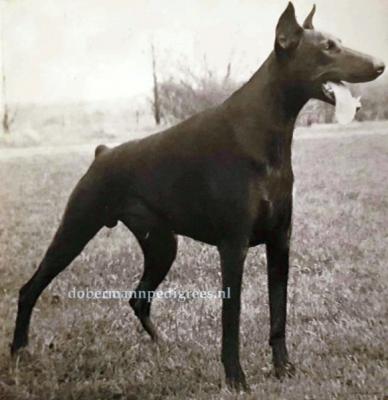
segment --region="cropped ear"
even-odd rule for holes
[[[298,46],[303,30],[296,20],[295,11],[293,4],[290,1],[287,7],[280,17],[276,29],[276,33],[275,48],[277,52],[286,51],[286,52],[290,51],[294,49]]]
[[[311,11],[306,18],[303,24],[303,28],[313,30],[314,28],[313,23],[313,19],[316,9],[316,5],[314,4],[312,9]]]

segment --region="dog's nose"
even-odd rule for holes
[[[384,72],[385,68],[385,65],[383,61],[377,60],[375,63],[374,68],[375,66],[375,70],[378,75],[380,75]]]

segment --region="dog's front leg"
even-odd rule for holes
[[[222,314],[222,362],[224,366],[226,377],[226,382],[229,387],[236,390],[248,390],[248,386],[246,382],[245,376],[240,364],[239,355],[239,331],[240,309],[241,285],[244,263],[247,252],[247,245],[241,241],[227,241],[217,248],[220,254],[222,274],[222,284],[224,292],[230,294],[229,298],[223,297]]]
[[[281,378],[287,375],[291,375],[294,371],[293,365],[289,362],[285,336],[287,305],[287,288],[289,265],[289,236],[287,233],[279,234],[266,244],[267,256],[268,282],[270,315],[270,345],[272,349],[274,370],[277,377]]]

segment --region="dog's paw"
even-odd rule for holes
[[[226,377],[226,384],[230,391],[239,392],[241,391],[246,392],[250,392],[250,390],[249,386],[246,381],[245,375],[242,369],[240,368],[239,368],[234,371],[228,373]]]
[[[22,360],[27,362],[32,361],[32,355],[30,351],[27,346],[13,347],[11,344],[11,359],[14,360]]]
[[[288,377],[291,377],[295,375],[296,369],[294,365],[290,362],[286,361],[284,364],[275,366],[274,369],[274,374],[276,378],[281,379]]]

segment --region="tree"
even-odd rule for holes
[[[239,83],[234,80],[231,76],[232,68],[231,62],[227,63],[225,74],[218,74],[208,66],[206,55],[199,69],[192,69],[192,67],[184,64],[178,70],[174,70],[170,77],[162,81],[159,85],[158,90],[158,94],[160,101],[161,112],[165,120],[170,123],[185,119],[201,111],[219,104],[223,101],[234,91],[239,87]]]
[[[0,5],[1,29],[1,39],[0,37],[1,45],[1,87],[1,91],[3,107],[2,124],[1,122],[2,130],[3,134],[10,134],[10,128],[11,120],[9,116],[9,112],[7,94],[7,83],[5,67],[5,57],[4,36],[5,38],[4,32],[5,28],[4,27],[4,9],[5,5],[4,3]]]
[[[3,133],[5,134],[9,134],[10,132],[10,124],[11,122],[9,116],[9,111],[7,102],[6,89],[6,78],[4,70],[4,68],[2,68],[2,89],[3,107],[2,128]]]
[[[153,80],[153,98],[152,105],[154,117],[156,124],[159,125],[161,121],[161,109],[159,93],[158,81],[157,74],[156,58],[154,45],[152,42],[151,47],[152,66]]]

